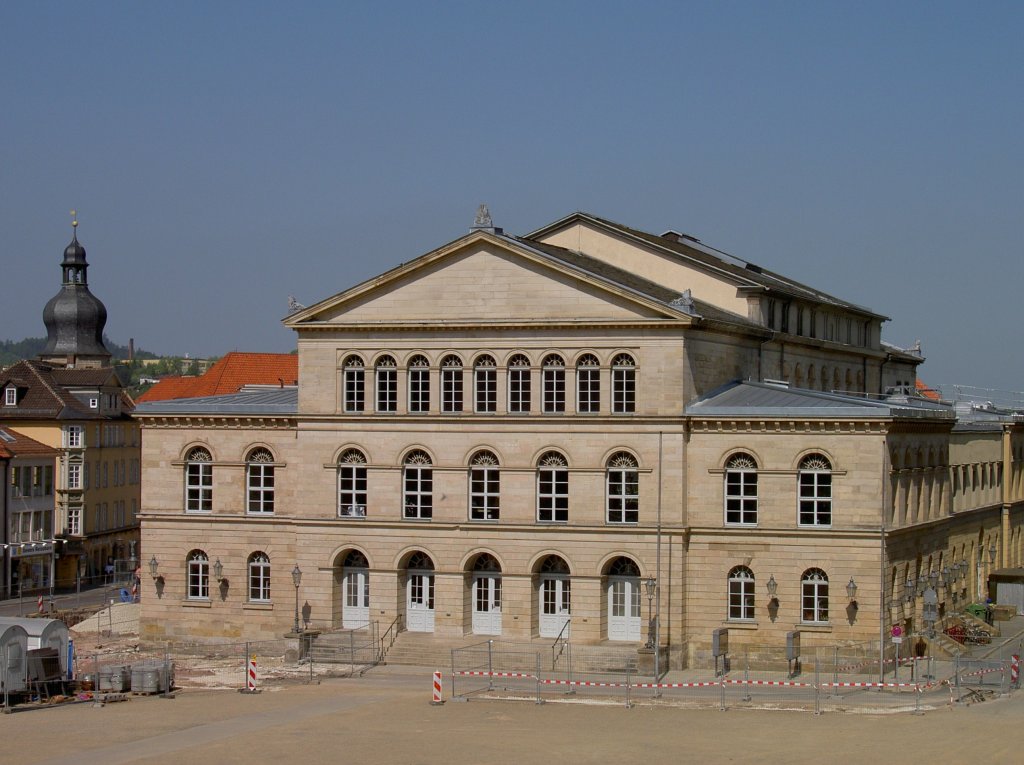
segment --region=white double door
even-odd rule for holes
[[[641,613],[640,578],[611,577],[608,583],[608,639],[614,641],[639,641],[641,637]]]
[[[419,572],[409,571],[407,579],[406,627],[411,632],[434,632],[434,574],[430,572]]]
[[[562,632],[570,618],[570,580],[565,577],[545,576],[541,578],[539,593],[539,631],[541,637],[568,637],[567,633]]]
[[[363,628],[369,625],[369,578],[367,569],[359,568],[346,568],[343,572],[343,627],[347,629],[356,629]]]
[[[502,634],[501,613],[501,575],[478,574],[474,577],[473,588],[473,603],[472,626],[473,634],[492,635],[498,635]]]

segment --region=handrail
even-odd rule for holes
[[[571,617],[565,621],[562,628],[552,644],[552,670],[567,646],[569,642],[569,638],[568,633],[571,622]]]
[[[398,614],[380,638],[379,642],[378,661],[383,661],[388,651],[393,646],[398,634],[402,628],[403,614]],[[384,645],[387,640],[387,646]]]

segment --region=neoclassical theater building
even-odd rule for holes
[[[886,317],[721,252],[675,230],[655,236],[582,212],[521,237],[495,228],[483,207],[468,235],[417,257],[398,252],[402,265],[291,314],[284,323],[297,334],[298,386],[253,386],[233,395],[140,404],[134,414],[142,426],[144,571],[141,632],[144,640],[264,639],[292,631],[297,610],[303,626],[358,628],[374,621],[450,641],[471,639],[551,640],[570,622],[572,641],[642,646],[656,621],[658,642],[676,667],[707,648],[714,630],[728,627],[733,644],[779,645],[796,629],[806,645],[878,640],[893,624],[921,628],[917,582],[931,582],[945,611],[982,596],[991,571],[1021,564],[1023,430],[1011,414],[979,413],[915,394],[920,349],[899,349],[880,339]]]

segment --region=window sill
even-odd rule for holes
[[[808,524],[798,523],[798,528],[803,529],[816,529],[827,530],[832,528],[832,524]]]
[[[251,518],[255,518],[268,517],[273,518],[275,513],[271,512],[246,512],[246,517]]]
[[[606,526],[621,527],[636,527],[639,525],[639,521],[616,521],[606,520]]]
[[[748,630],[756,630],[760,627],[757,621],[745,620],[731,620],[727,619],[721,623],[729,629]]]
[[[188,608],[212,608],[212,601],[209,599],[191,599],[187,598],[182,602],[182,606]]]
[[[186,515],[211,515],[213,510],[190,510],[186,509],[185,512]]]
[[[248,601],[242,604],[243,610],[264,611],[272,611],[274,606],[272,602],[262,602]]]
[[[830,623],[808,623],[802,622],[794,625],[795,628],[801,631],[820,633],[830,633],[834,630]]]
[[[415,517],[403,517],[403,521],[410,522],[428,523],[432,521],[432,518],[428,517],[427,518]]]
[[[346,514],[338,514],[336,517],[341,520],[353,520],[362,521],[366,520],[366,515]]]
[[[468,522],[475,524],[499,524],[499,519],[495,518],[470,518]]]

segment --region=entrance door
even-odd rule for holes
[[[343,627],[347,629],[357,629],[366,627],[369,623],[369,580],[367,568],[345,568],[343,574]]]
[[[539,599],[539,606],[540,620],[539,629],[541,637],[568,637],[568,629],[565,634],[561,632],[570,618],[570,582],[568,578],[560,577],[542,576],[540,584]]]
[[[473,590],[473,610],[472,625],[474,634],[495,635],[500,635],[502,631],[501,618],[501,576],[494,574],[477,574],[474,579]]]
[[[412,632],[434,632],[434,575],[432,571],[409,571],[407,578],[407,600],[406,617],[407,629]]]
[[[641,619],[640,582],[639,578],[610,578],[608,586],[608,608],[609,612],[608,627],[608,639],[615,641],[639,641],[641,637]]]

